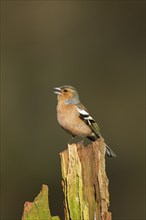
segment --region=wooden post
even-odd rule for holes
[[[103,139],[99,139],[86,147],[83,146],[83,144],[76,144],[68,145],[68,149],[60,153],[61,160],[62,178],[63,178],[62,182],[65,200],[64,203],[65,216],[65,220],[112,220],[110,211],[108,212],[109,203],[108,182],[105,169],[105,144]],[[49,207],[48,196],[48,187],[44,184],[41,191],[37,197],[35,198],[34,202],[26,202],[24,205],[24,209],[22,217],[22,220],[59,220],[59,217],[57,216],[52,217]]]
[[[68,145],[68,149],[60,153],[61,160],[62,178],[63,178],[62,182],[65,200],[64,202],[65,210],[65,220],[111,220],[111,214],[112,213],[108,212],[109,203],[108,180],[106,175],[105,166],[105,144],[103,139],[99,139],[86,147],[83,146],[83,144],[76,144]]]

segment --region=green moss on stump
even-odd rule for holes
[[[22,217],[22,220],[59,220],[59,217],[57,216],[51,217],[50,208],[49,210],[48,195],[48,188],[45,184],[44,186],[43,184],[41,192],[38,195],[34,200],[34,202],[26,202],[24,205],[24,209]]]

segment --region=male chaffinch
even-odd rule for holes
[[[90,115],[85,107],[80,102],[78,93],[74,87],[68,85],[64,85],[64,86],[53,88],[55,89],[54,93],[58,95],[57,97],[58,101],[57,110],[57,118],[60,125],[63,129],[64,129],[74,137],[77,136],[82,137],[86,137],[92,141],[96,141],[97,139],[102,137],[100,131],[99,127],[95,121]],[[106,144],[106,152],[109,157],[116,157],[116,155]]]

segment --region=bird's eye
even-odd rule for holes
[[[67,92],[67,90],[65,89],[62,91]]]

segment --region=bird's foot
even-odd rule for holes
[[[83,137],[82,140],[76,143],[78,149],[83,147],[83,143],[85,139],[85,137]]]
[[[82,137],[82,139],[76,143],[75,143],[78,149],[82,147],[83,147],[83,143],[85,139],[85,137]],[[68,142],[69,145],[73,144],[73,141],[75,137],[73,135],[72,137]]]

